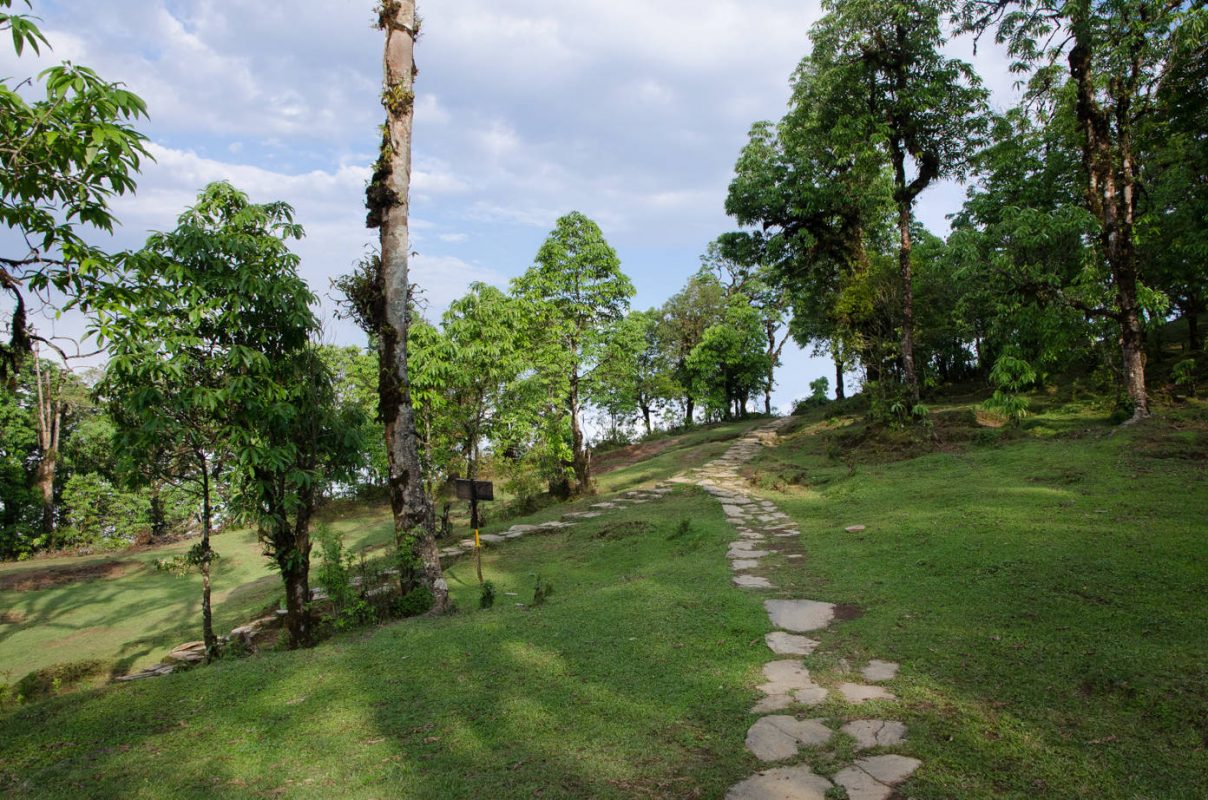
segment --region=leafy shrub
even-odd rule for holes
[[[811,394],[804,398],[795,402],[792,414],[797,415],[803,414],[810,409],[826,405],[832,401],[828,398],[829,386],[829,379],[824,376],[809,383]]]
[[[1011,422],[1016,427],[1026,415],[1029,404],[1028,398],[1020,394],[1037,380],[1037,373],[1027,361],[1008,354],[1002,354],[995,362],[990,373],[990,379],[995,388],[993,395],[983,404],[986,409],[1001,415]]]
[[[398,599],[395,605],[395,610],[398,616],[405,617],[419,616],[431,610],[435,603],[435,598],[430,589],[422,586],[409,592]]]
[[[533,606],[542,606],[548,598],[553,595],[554,591],[552,584],[546,581],[539,575],[537,575],[534,589],[534,593],[532,603]]]
[[[320,561],[316,573],[316,581],[326,594],[333,610],[329,621],[338,630],[344,630],[359,626],[373,621],[376,615],[373,607],[362,595],[352,581],[354,556],[345,550],[342,536],[325,526],[320,526],[315,533],[320,545]],[[363,573],[361,581],[363,587],[370,586],[365,582],[367,576]]]
[[[78,545],[97,544],[116,546],[128,544],[140,533],[150,527],[150,503],[146,492],[127,492],[119,489],[98,473],[78,473],[71,476],[64,486],[62,494],[68,528],[64,537],[67,542]]]
[[[79,687],[105,674],[108,668],[104,662],[97,660],[82,660],[52,665],[29,673],[7,692],[10,700],[19,703],[50,697]]]
[[[491,581],[485,581],[481,587],[479,605],[481,609],[490,609],[494,604],[496,597],[496,593],[494,585]]]
[[[1176,363],[1173,367],[1171,373],[1172,381],[1178,389],[1193,397],[1196,395],[1196,363],[1194,359],[1189,358]]]

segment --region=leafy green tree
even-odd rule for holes
[[[768,371],[768,358],[764,348],[764,332],[760,315],[741,294],[731,298],[723,322],[707,329],[688,358],[688,369],[697,392],[704,397],[708,408],[725,419],[747,415],[747,405],[752,395],[760,391]]]
[[[646,434],[653,433],[653,415],[676,395],[677,387],[671,373],[671,364],[659,341],[658,330],[659,315],[656,309],[645,311],[632,311],[610,329],[606,335],[597,366],[593,372],[589,394],[592,402],[603,410],[615,423],[630,419],[636,414],[640,414]]]
[[[598,350],[609,327],[624,315],[634,291],[629,279],[621,272],[619,259],[594,222],[579,212],[572,212],[560,218],[538,252],[534,265],[514,282],[514,292],[534,308],[533,341],[554,341],[556,350],[551,357],[560,376],[565,382],[565,411],[571,430],[572,467],[575,478],[574,492],[586,492],[590,484],[590,468],[581,422],[584,377],[594,365]]]
[[[312,636],[308,611],[309,522],[319,492],[328,480],[338,480],[347,461],[340,457],[356,442],[357,420],[342,418],[332,410],[331,380],[308,341],[318,327],[310,305],[316,300],[297,273],[297,259],[286,243],[303,235],[286,203],[255,204],[227,183],[208,185],[172,232],[152,234],[143,250],[130,256],[125,282],[109,291],[98,313],[98,338],[109,346],[110,362],[99,388],[118,426],[117,444],[132,462],[144,458],[166,471],[163,477],[195,486],[201,499],[202,535],[188,558],[203,574],[203,634],[210,656],[217,647],[210,602],[211,538],[220,477],[230,489],[222,505],[236,516],[254,520],[267,553],[281,570],[286,590],[287,622],[293,644],[307,644]]]
[[[37,340],[52,345],[31,327],[30,311],[52,303],[52,292],[66,298],[65,309],[77,305],[87,308],[89,294],[109,278],[115,259],[88,240],[88,229],[111,232],[116,221],[109,206],[112,197],[134,191],[134,176],[147,153],[144,139],[130,124],[147,112],[142,100],[118,84],[105,81],[89,68],[61,63],[28,80],[0,78],[0,224],[15,234],[8,240],[20,243],[18,250],[0,255],[0,287],[12,300],[6,343],[0,343],[0,380],[14,392],[17,370]],[[0,35],[9,34],[19,57],[27,47],[36,52],[49,43],[30,16],[11,12],[14,0],[0,0]],[[44,98],[30,102],[16,90],[26,81],[44,91]]]
[[[991,0],[968,0],[961,7],[962,26],[980,35],[993,28],[997,42],[1005,44],[1015,60],[1014,70],[1031,73],[1030,89],[1035,96],[1061,92],[1068,83],[1073,96],[1073,111],[1081,159],[1081,184],[1084,206],[1095,221],[1096,272],[1111,289],[1101,304],[1078,303],[1086,314],[1114,322],[1119,332],[1125,390],[1134,421],[1150,414],[1145,378],[1144,316],[1164,311],[1160,299],[1146,289],[1137,256],[1136,230],[1142,187],[1138,180],[1144,169],[1139,138],[1147,121],[1158,112],[1158,89],[1174,43],[1185,41],[1199,49],[1208,30],[1208,11],[1201,2],[1183,3],[1160,0],[1125,0],[1103,3],[1086,0]],[[1062,80],[1056,64],[1064,58],[1068,80]]]
[[[706,330],[720,322],[725,314],[726,304],[725,291],[715,275],[699,272],[689,279],[684,288],[667,300],[658,312],[659,316],[656,333],[662,351],[670,362],[671,376],[678,388],[684,410],[684,425],[694,424],[697,396],[689,363],[692,352],[702,339]]]
[[[819,71],[823,100],[842,122],[834,129],[834,138],[855,137],[841,148],[850,151],[862,142],[884,156],[893,172],[893,198],[897,212],[901,315],[900,357],[904,383],[913,405],[919,402],[919,385],[914,353],[914,310],[911,248],[914,202],[937,179],[965,173],[967,160],[979,140],[984,121],[986,93],[973,69],[967,63],[943,55],[946,39],[941,22],[951,6],[946,0],[927,0],[907,3],[900,0],[829,0],[823,5],[827,12],[810,33],[814,46],[812,59]]]

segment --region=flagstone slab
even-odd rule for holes
[[[845,682],[838,686],[839,693],[850,703],[861,703],[873,700],[897,700],[896,696],[892,693],[880,686],[872,686]]]
[[[737,784],[726,793],[725,800],[826,800],[826,792],[832,788],[830,781],[813,773],[807,765],[775,768],[761,772]]]
[[[820,643],[816,640],[803,636],[780,631],[775,631],[765,635],[765,642],[772,651],[779,655],[794,655],[803,656],[811,654]]]
[[[893,794],[893,787],[905,781],[921,764],[920,760],[898,755],[883,755],[859,759],[851,766],[836,774],[835,782],[846,790],[849,800],[886,800]]]
[[[861,673],[865,680],[871,683],[878,683],[891,680],[896,676],[899,666],[897,663],[879,660],[872,660],[862,669]]]
[[[815,747],[827,744],[834,735],[834,731],[824,725],[821,719],[800,720],[792,716],[784,715],[772,715],[760,719],[753,724],[747,733],[745,742],[748,750],[759,759],[763,761],[777,761],[795,757],[801,747]]]
[[[827,627],[834,618],[834,604],[809,600],[766,600],[764,604],[773,626],[796,633],[803,633]]]
[[[732,577],[732,582],[737,586],[741,588],[768,589],[774,588],[773,584],[765,577],[746,574],[740,574]]]
[[[760,563],[757,559],[735,559],[731,561],[731,568],[736,571],[752,569],[757,568]]]
[[[876,719],[862,719],[849,722],[842,726],[841,731],[852,736],[856,741],[858,749],[870,749],[876,747],[885,747],[896,746],[904,741],[907,728],[902,722]]]

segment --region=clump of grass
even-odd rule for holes
[[[494,584],[490,581],[485,581],[481,586],[479,603],[479,607],[484,610],[492,608],[495,602],[496,596],[496,592]]]
[[[534,590],[532,606],[542,606],[548,598],[553,595],[554,591],[553,585],[539,575],[537,575]]]

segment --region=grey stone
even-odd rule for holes
[[[599,503],[591,504],[591,508],[613,509],[618,507],[616,503],[610,502],[601,502]]]
[[[482,543],[495,544],[504,541],[505,537],[499,534],[483,534],[478,537]]]
[[[783,631],[775,631],[765,635],[765,642],[772,651],[779,655],[796,655],[803,656],[811,654],[820,643],[816,640],[803,636],[787,633]]]
[[[831,783],[824,778],[813,773],[807,765],[775,768],[757,774],[737,784],[726,793],[725,800],[825,800],[826,793],[831,787]]]
[[[537,530],[538,526],[536,525],[522,524],[518,524],[510,527],[507,532],[512,533],[518,532],[525,533]]]
[[[845,527],[845,531],[849,533],[855,533],[862,532],[866,530],[866,526],[861,524],[858,524]]]
[[[742,570],[753,569],[759,566],[759,561],[756,559],[733,559],[731,562],[731,568],[736,571]]]
[[[761,558],[770,555],[770,551],[762,550],[750,550],[742,549],[732,550],[727,553],[727,557],[731,559],[744,559]]]
[[[834,614],[834,604],[809,600],[766,600],[764,604],[772,624],[776,627],[793,632],[802,633],[824,628],[832,621]]]
[[[765,696],[752,707],[751,713],[756,714],[765,714],[788,709],[796,703],[791,694],[775,694]]]
[[[814,747],[824,745],[830,741],[834,732],[823,724],[821,720],[799,720],[794,717],[785,715],[774,715],[761,718],[752,725],[747,734],[745,742],[748,750],[759,759],[763,761],[776,761],[796,756],[800,747]]]
[[[737,586],[741,588],[748,588],[767,589],[774,588],[770,581],[766,577],[744,574],[740,574],[732,577],[732,582]]]
[[[902,722],[874,719],[853,720],[844,725],[841,730],[856,739],[858,749],[869,749],[880,746],[888,747],[897,745],[904,741],[906,733],[906,727]]]
[[[849,703],[861,703],[871,700],[896,700],[896,696],[887,690],[879,686],[871,686],[847,682],[839,685],[838,690]]]
[[[850,767],[839,772],[836,776],[835,781],[847,790],[849,800],[885,800],[891,796],[893,787],[905,781],[921,764],[920,760],[898,755],[883,755],[859,759]]]
[[[864,667],[861,673],[865,680],[873,683],[877,683],[891,680],[895,677],[899,667],[897,663],[878,660],[871,660],[868,665]]]

